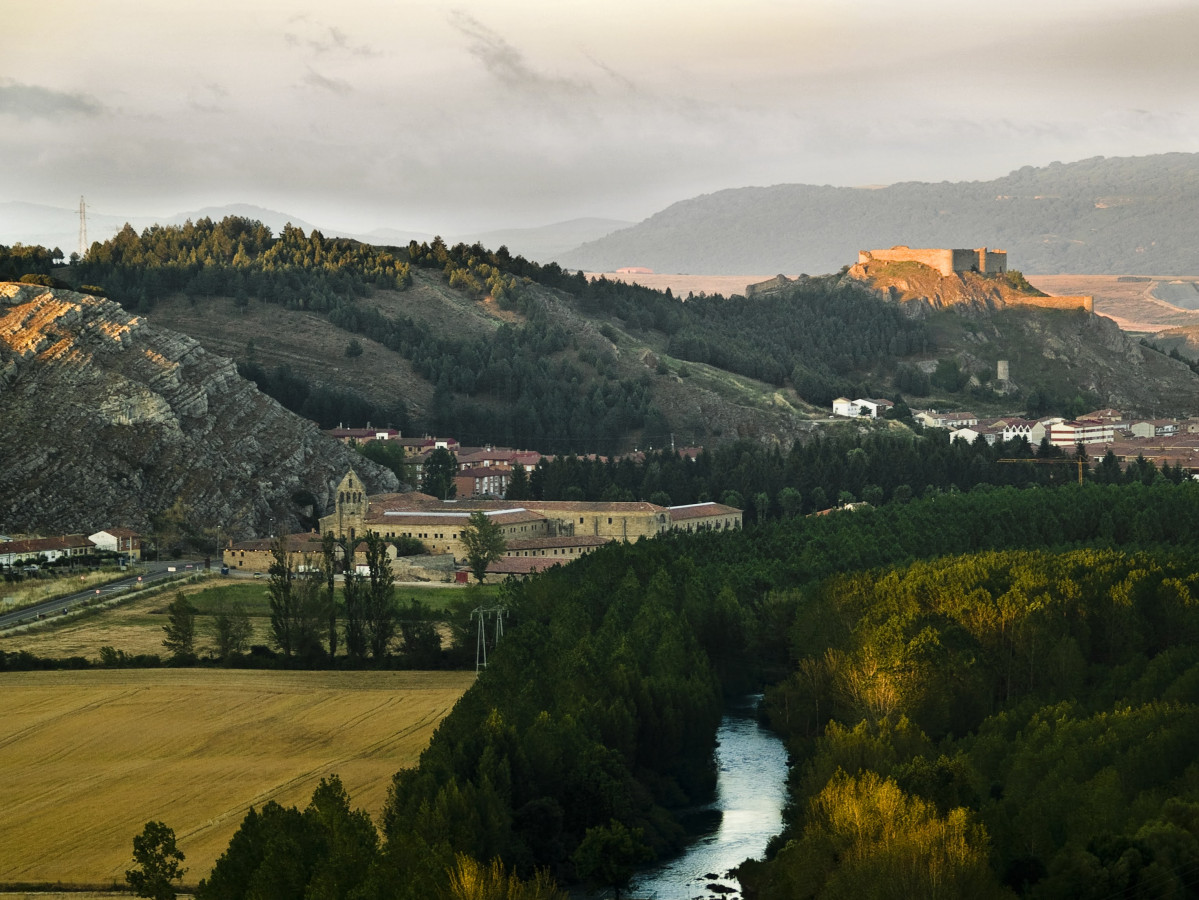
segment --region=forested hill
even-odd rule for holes
[[[672,443],[714,445],[740,436],[789,443],[808,432],[837,396],[915,397],[923,406],[973,406],[979,411],[1071,414],[1106,404],[1138,409],[1153,401],[1187,413],[1198,395],[1195,375],[1156,352],[1129,343],[1108,320],[1056,310],[973,310],[969,317],[941,310],[914,314],[866,283],[839,275],[800,279],[775,292],[746,297],[686,297],[596,278],[480,246],[431,242],[386,249],[288,226],[278,237],[257,221],[230,217],[136,232],[129,227],[70,267],[55,266],[52,254],[0,248],[0,277],[67,278],[86,292],[108,296],[165,328],[192,336],[211,352],[235,359],[240,372],[288,408],[325,426],[391,424],[404,430],[452,434],[465,444],[508,444],[554,453],[611,453]],[[988,386],[998,359],[1011,360],[1014,381],[1001,396]]]
[[[71,277],[131,306],[152,320],[195,337],[211,349],[236,359],[243,373],[290,408],[327,426],[367,420],[454,435],[465,443],[504,443],[555,452],[604,452],[671,443],[712,443],[726,436],[773,434],[788,443],[804,428],[803,401],[826,405],[838,391],[863,387],[860,373],[877,370],[881,385],[898,359],[929,350],[926,325],[866,287],[834,278],[810,281],[788,297],[684,299],[623,283],[592,279],[476,245],[429,243],[384,249],[288,227],[276,239],[260,222],[231,218],[135,232],[128,227],[110,241],[93,244],[85,259],[70,269]],[[810,386],[804,397],[780,394],[799,376]]]
[[[1037,168],[1027,166],[995,180],[952,183],[902,183],[876,189],[789,184],[726,190],[676,203],[641,223],[586,244],[560,258],[561,264],[593,271],[612,271],[621,266],[646,266],[660,272],[716,274],[830,272],[855,261],[857,250],[905,244],[914,247],[991,247],[1007,249],[1011,265],[1027,273],[1199,274],[1199,222],[1192,213],[1199,198],[1199,154],[1176,153],[1132,158],[1098,158]]]

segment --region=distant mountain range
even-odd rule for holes
[[[592,271],[612,271],[624,266],[644,266],[659,272],[732,275],[768,272],[821,274],[855,262],[857,251],[903,244],[913,247],[1005,248],[1010,267],[1029,273],[1199,275],[1199,154],[1174,153],[1134,158],[1099,158],[1038,168],[1026,167],[991,181],[898,184],[872,189],[794,184],[726,190],[676,203],[637,225],[587,243],[557,260],[564,266]]]
[[[318,228],[327,236],[346,237],[377,245],[406,246],[410,241],[425,242],[433,240],[434,234],[403,229],[381,228],[365,233],[356,233],[313,224],[295,215],[248,204],[229,204],[182,212],[163,218],[114,215],[87,210],[87,242],[104,241],[116,234],[127,222],[139,232],[155,224],[176,225],[206,217],[219,221],[227,216],[238,216],[261,221],[277,234],[289,223],[308,232]],[[441,235],[449,243],[480,243],[492,250],[504,244],[514,254],[539,262],[550,262],[581,244],[634,224],[628,221],[597,218],[580,218],[539,227],[503,229],[485,232]],[[79,233],[78,210],[14,201],[0,203],[0,245],[24,244],[58,248],[67,256],[78,249]]]
[[[598,273],[640,265],[656,272],[719,275],[830,273],[856,261],[857,251],[903,244],[914,247],[991,247],[1007,250],[1009,266],[1029,274],[1199,275],[1199,154],[1175,153],[1141,157],[1092,159],[1037,168],[1027,166],[993,181],[911,183],[865,188],[788,184],[730,189],[681,201],[637,224],[612,219],[582,218],[539,227],[441,235],[449,243],[480,243],[492,250],[502,245],[525,258]],[[159,220],[88,212],[89,241],[109,238],[127,221],[139,231],[152,224],[181,224],[188,219],[234,215],[258,219],[278,233],[285,223],[376,244],[399,245],[432,240],[432,234],[393,228],[351,233],[309,223],[292,215],[243,203],[184,212]],[[26,243],[61,248],[66,255],[78,247],[78,211],[9,201],[0,205],[0,244]]]

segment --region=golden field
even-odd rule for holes
[[[338,773],[354,804],[379,819],[393,772],[415,764],[435,728],[475,677],[469,672],[287,672],[185,669],[151,669],[0,673],[0,770],[4,772],[3,813],[0,817],[0,883],[123,884],[123,873],[131,863],[132,839],[148,820],[161,820],[174,829],[188,869],[184,883],[193,884],[206,876],[250,807],[271,801],[304,807],[322,777]]]
[[[167,622],[167,608],[178,591],[196,601],[196,595],[211,585],[202,583],[174,588],[147,596],[134,595],[117,605],[80,616],[54,617],[29,630],[0,633],[0,650],[10,652],[25,651],[41,657],[62,658],[78,656],[97,661],[102,646],[111,646],[132,655],[157,654],[165,658],[169,655],[163,647],[164,626]],[[253,629],[249,644],[269,644],[271,631],[269,617],[251,616],[250,621]],[[211,640],[209,633],[210,616],[196,616],[197,651],[202,654]],[[266,589],[264,584],[260,591],[265,595]]]

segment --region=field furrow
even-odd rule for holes
[[[394,772],[415,763],[437,725],[475,676],[464,672],[284,672],[159,669],[15,673],[0,674],[0,768],[4,778],[0,799],[0,882],[91,884],[121,881],[130,861],[132,839],[149,819],[160,819],[174,828],[186,858],[188,884],[205,877],[251,805],[259,807],[270,800],[304,806],[321,778],[338,773],[354,803],[378,819]]]

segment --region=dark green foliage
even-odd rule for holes
[[[23,277],[28,275],[41,276],[50,276],[56,260],[55,253],[41,246],[16,244],[11,247],[0,245],[0,281],[26,281]],[[57,259],[61,259],[61,251],[57,251]],[[33,283],[45,283],[38,281]]]
[[[364,615],[366,643],[374,660],[380,663],[388,654],[390,644],[396,632],[398,613],[394,596],[394,578],[387,553],[387,542],[374,531],[367,533],[364,539],[365,547],[365,561],[368,571],[366,577],[364,604]]]
[[[882,358],[906,356],[924,350],[930,341],[922,322],[905,316],[897,305],[886,303],[864,287],[831,279],[806,279],[785,293],[748,298],[699,297],[681,304],[681,326],[670,338],[669,353],[680,358],[712,365],[778,385],[791,377],[798,393],[810,402],[825,405],[848,388],[847,373],[872,367]]]
[[[252,632],[250,621],[243,607],[238,603],[229,604],[222,600],[212,617],[210,628],[214,644],[213,649],[219,659],[223,660],[245,652]]]
[[[361,810],[351,810],[348,797],[336,775],[322,780],[304,812],[270,801],[258,812],[251,808],[224,854],[219,858],[209,877],[200,882],[196,895],[199,900],[246,900],[250,898],[277,898],[281,900],[305,896],[335,900],[365,895],[378,862],[378,836],[369,816]]]
[[[160,821],[151,821],[146,823],[142,833],[133,838],[133,859],[136,867],[125,872],[126,881],[140,897],[152,898],[152,900],[173,900],[177,895],[173,882],[181,880],[186,870],[181,866],[186,856],[176,848],[176,839],[173,830]]]
[[[490,519],[484,512],[476,511],[471,514],[467,525],[462,528],[459,538],[466,551],[468,565],[479,584],[483,583],[489,565],[503,556],[506,546],[501,527]]]
[[[456,486],[454,478],[458,470],[456,457],[451,451],[439,446],[431,453],[422,466],[421,490],[425,493],[443,500],[450,499],[456,496]]]
[[[412,599],[409,606],[400,610],[398,624],[406,664],[414,668],[438,668],[441,664],[441,638],[436,626],[434,615],[431,610],[416,599]]]
[[[186,663],[194,660],[195,620],[197,609],[181,592],[177,592],[175,598],[167,607],[168,623],[162,627],[165,634],[163,645],[172,655],[172,660],[177,663],[182,662]]]
[[[255,383],[258,388],[290,410],[315,421],[323,428],[330,429],[349,423],[383,422],[401,429],[407,428],[408,414],[402,402],[398,401],[385,405],[376,404],[352,389],[310,383],[306,378],[286,365],[280,365],[269,373],[258,363],[251,360],[237,363],[239,375]]]
[[[354,444],[355,449],[364,457],[392,471],[403,485],[410,484],[412,480],[411,472],[407,463],[403,446],[396,441],[390,440],[373,440]]]
[[[612,819],[608,824],[589,828],[572,857],[578,875],[583,879],[599,886],[613,888],[615,897],[619,899],[621,889],[627,887],[638,865],[647,862],[652,858],[649,848],[644,844],[641,829],[629,829],[616,819]]]
[[[93,244],[86,257],[74,267],[77,278],[102,285],[112,294],[152,302],[164,294],[183,292],[199,297],[245,295],[297,309],[328,310],[344,299],[367,294],[374,287],[402,289],[410,282],[408,263],[387,250],[345,239],[326,239],[317,230],[306,236],[302,229],[288,225],[276,239],[262,222],[231,216],[216,224],[207,218],[180,226],[152,226],[139,235],[128,225],[110,241]]]

